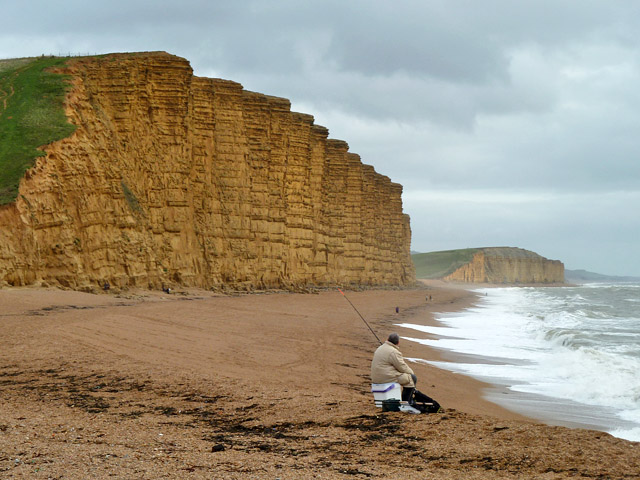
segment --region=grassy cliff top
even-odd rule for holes
[[[432,279],[445,277],[463,265],[471,261],[475,253],[482,250],[477,248],[468,248],[470,249],[453,250],[413,254],[412,257],[416,271],[416,278]]]
[[[53,73],[47,70],[52,67],[62,66],[68,58],[52,57],[39,57],[18,59],[0,60],[0,205],[11,203],[17,198],[19,182],[27,170],[32,167],[36,158],[45,154],[40,147],[69,136],[76,129],[66,118],[63,106],[66,93],[69,87],[68,78],[64,75]]]
[[[412,259],[415,265],[417,278],[429,279],[442,278],[452,273],[460,267],[470,262],[476,253],[482,251],[487,257],[514,258],[542,258],[537,253],[527,250],[515,247],[486,247],[484,248],[474,248],[412,254]]]

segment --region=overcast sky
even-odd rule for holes
[[[346,140],[363,161],[404,186],[403,204],[412,221],[412,249],[423,252],[469,247],[514,246],[532,250],[548,258],[562,260],[569,269],[585,269],[610,275],[640,275],[640,2],[603,0],[441,0],[382,1],[370,0],[200,0],[164,1],[112,0],[108,2],[0,0],[3,21],[0,33],[0,58],[56,54],[162,50],[187,58],[199,76],[228,78],[242,83],[246,89],[290,98],[293,110],[315,115],[316,123],[330,128],[330,137]]]

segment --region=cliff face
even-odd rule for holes
[[[242,86],[231,81],[194,77],[188,61],[162,52],[72,60],[64,72],[72,76],[74,86],[67,100],[67,115],[78,128],[71,137],[45,147],[46,153],[23,178],[17,202],[0,209],[0,281],[15,285],[41,283],[78,288],[108,282],[112,285],[152,288],[176,284],[209,288],[229,287],[243,289],[338,284],[401,285],[415,280],[409,251],[410,237],[409,217],[402,213],[401,187],[362,163],[358,155],[349,152],[346,142],[328,139],[328,129],[315,125],[311,116],[290,111],[290,101],[243,90]]]
[[[552,283],[564,283],[564,264],[557,260],[549,260],[533,252],[521,249],[506,248],[488,248],[482,249],[474,255],[472,260],[443,279],[449,281],[467,283],[521,284]]]

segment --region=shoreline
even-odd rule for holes
[[[225,479],[464,478],[573,478],[578,473],[590,477],[629,478],[629,472],[640,471],[640,444],[621,440],[601,432],[548,426],[510,411],[482,397],[488,384],[426,364],[414,364],[420,390],[442,403],[445,413],[417,415],[381,411],[374,406],[369,375],[371,358],[378,342],[338,291],[325,291],[314,294],[276,293],[268,295],[226,296],[192,289],[167,294],[147,291],[95,295],[72,291],[26,288],[0,290],[0,336],[3,340],[0,361],[0,476],[30,478],[37,474],[46,478],[154,478]],[[427,287],[418,289],[345,291],[347,295],[380,338],[397,328],[395,324],[472,304],[474,293],[462,289]],[[404,357],[418,357],[424,346],[401,340]]]
[[[503,364],[505,359],[492,357],[488,355],[466,354],[431,345],[419,344],[420,339],[438,340],[447,336],[416,330],[407,326],[406,329],[413,333],[413,337],[407,336],[407,340],[414,341],[422,348],[428,350],[430,354],[414,360],[426,362],[435,367],[444,369],[449,372],[472,377],[485,385],[481,395],[484,399],[532,421],[541,422],[547,425],[607,432],[611,432],[638,429],[637,423],[624,420],[617,415],[615,409],[601,406],[594,406],[570,400],[539,394],[518,391],[510,388],[512,382],[506,379],[476,377],[464,372],[456,372],[454,365],[460,363],[485,364]],[[412,322],[417,326],[441,327],[445,326],[431,314],[427,320]],[[443,282],[423,280],[425,284],[446,289],[449,284]],[[484,284],[479,287],[474,286],[468,290],[475,293],[476,288],[509,288],[498,285]],[[463,313],[478,304],[474,302],[455,311]],[[453,364],[451,369],[439,364],[441,362]],[[454,288],[464,288],[463,284],[455,284]],[[451,313],[448,309],[440,313]],[[539,285],[536,287],[544,287],[550,285]],[[566,284],[568,288],[574,284]],[[476,294],[476,299],[481,298]]]
[[[416,343],[405,338],[416,336],[416,330],[402,327],[402,323],[430,326],[440,326],[435,314],[461,312],[475,306],[478,295],[472,289],[456,284],[451,286],[447,283],[438,281],[421,281],[425,286],[425,297],[431,292],[432,301],[425,301],[425,305],[421,306],[405,315],[401,314],[395,317],[396,321],[387,326],[388,331],[395,330],[404,338],[401,342],[400,348],[405,359],[419,359],[423,362],[410,361],[410,365],[418,377],[417,389],[434,398],[443,406],[475,414],[488,415],[501,419],[540,422],[536,418],[514,411],[487,398],[486,392],[500,386],[426,363],[432,361],[454,361],[463,359],[464,355]],[[421,333],[429,339],[437,336],[426,333]],[[460,395],[461,390],[465,392],[464,396]],[[386,339],[379,335],[382,340]]]

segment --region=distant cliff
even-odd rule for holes
[[[470,283],[519,284],[527,284],[564,283],[564,264],[557,260],[549,260],[533,252],[517,248],[502,247],[504,248],[484,248],[475,253],[470,262],[458,268],[452,273],[443,278],[447,281]]]
[[[328,129],[314,124],[313,116],[291,112],[289,100],[247,91],[233,81],[195,77],[187,60],[164,53],[148,53],[72,59],[61,72],[70,76],[73,87],[66,99],[66,115],[77,128],[70,137],[43,147],[46,153],[23,177],[16,202],[0,208],[0,284],[20,285],[39,284],[89,289],[107,282],[118,287],[137,286],[148,288],[175,285],[233,289],[282,288],[332,284],[403,285],[415,281],[410,252],[410,219],[402,212],[401,187],[359,160],[344,141],[328,139]]]
[[[561,261],[547,259],[533,252],[518,248],[508,247],[494,247],[444,251],[412,255],[417,271],[417,277],[422,278],[438,278],[448,281],[464,283],[522,284],[549,284],[564,283],[564,265]]]

